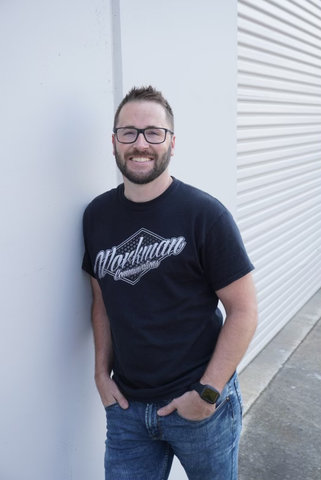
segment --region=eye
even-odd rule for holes
[[[131,129],[125,129],[120,131],[122,136],[128,137],[132,136],[136,136],[136,131]]]
[[[152,136],[159,137],[163,135],[163,131],[159,129],[149,129],[145,131],[148,136]]]

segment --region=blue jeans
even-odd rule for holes
[[[151,404],[131,401],[128,409],[124,410],[116,403],[106,408],[108,428],[107,433],[105,460],[105,480],[166,480],[169,475],[174,454],[178,457],[190,480],[237,480],[238,449],[242,420],[242,401],[236,372],[225,387],[217,403],[215,412],[209,417],[199,421],[194,421],[183,418],[175,411],[164,417],[158,417],[156,411],[170,401]]]

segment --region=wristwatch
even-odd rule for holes
[[[215,404],[219,398],[220,394],[218,391],[209,385],[204,385],[198,382],[194,384],[193,384],[191,388],[191,390],[193,390],[197,391],[202,399],[211,404]]]

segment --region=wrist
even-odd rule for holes
[[[109,372],[105,370],[100,370],[102,371],[96,371],[95,374],[95,378],[96,382],[100,380],[105,380],[103,381],[110,380],[111,380]]]
[[[205,374],[204,374],[200,380],[199,381],[201,384],[210,386],[216,390],[221,394],[226,384],[226,382],[219,378],[212,376],[211,377]]]
[[[204,401],[209,404],[214,405],[218,401],[221,392],[216,389],[209,384],[204,384],[200,382],[195,382],[191,387],[191,389],[195,391],[199,396],[202,401]]]

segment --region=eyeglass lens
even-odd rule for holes
[[[155,143],[160,143],[164,142],[166,134],[166,130],[162,129],[153,128],[149,128],[144,130],[144,135],[147,142],[157,144]],[[117,130],[117,137],[120,142],[127,143],[134,143],[138,136],[138,131],[133,128],[121,128]]]

